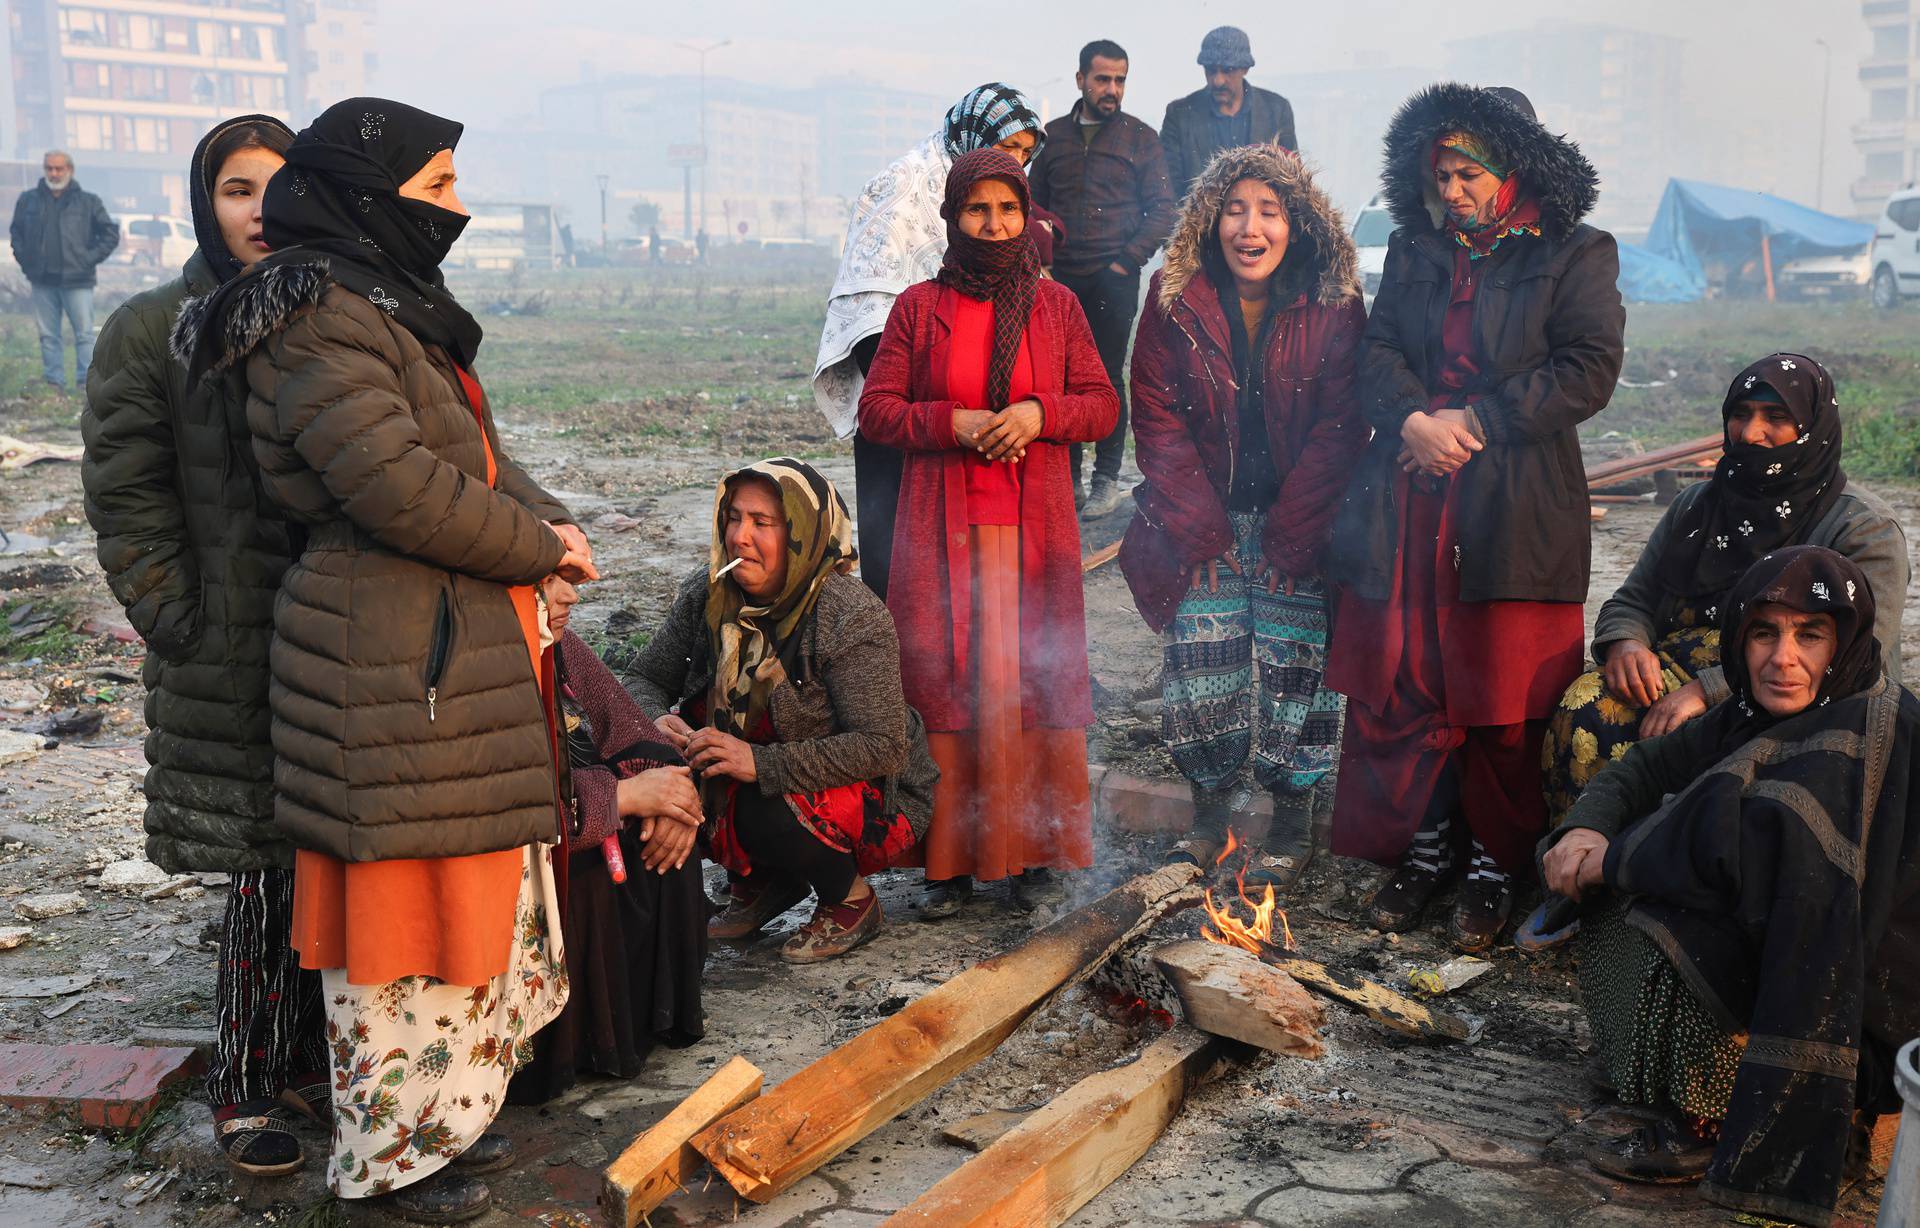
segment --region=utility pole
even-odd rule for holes
[[[1824,189],[1826,165],[1826,152],[1832,47],[1823,39],[1814,39],[1815,43],[1822,48],[1825,58],[1819,124],[1818,151],[1816,167],[1816,208],[1824,213]]]
[[[706,56],[710,53],[730,45],[731,39],[724,39],[704,46],[692,43],[677,43],[679,47],[692,51],[699,57],[699,136],[701,149],[700,160],[700,231],[706,231],[708,218],[706,165],[710,154],[708,147],[706,92]]]
[[[602,253],[604,258],[608,256],[608,190],[610,178],[607,174],[600,174],[596,176],[600,197],[600,222]]]

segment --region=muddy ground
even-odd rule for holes
[[[1626,1120],[1594,1098],[1580,1076],[1590,1042],[1564,957],[1525,959],[1503,948],[1491,972],[1446,1001],[1482,1026],[1471,1048],[1446,1050],[1404,1041],[1341,1007],[1329,1005],[1329,1056],[1316,1063],[1267,1057],[1231,1069],[1201,1090],[1149,1155],[1075,1217],[1072,1224],[1670,1224],[1730,1221],[1686,1192],[1627,1188],[1598,1179],[1579,1159],[1580,1147]],[[219,876],[119,889],[101,875],[140,853],[140,656],[93,560],[75,463],[49,462],[0,473],[0,728],[38,732],[59,744],[0,767],[0,925],[31,924],[31,938],[0,955],[0,1041],[198,1043],[211,1029],[212,948],[225,889]],[[590,588],[575,623],[606,642],[646,635],[680,576],[704,555],[714,476],[726,464],[785,450],[813,457],[850,491],[851,462],[805,401],[806,327],[768,290],[765,334],[709,320],[691,332],[699,359],[643,396],[500,404],[505,444],[588,525],[606,581]],[[708,1038],[685,1051],[661,1051],[634,1081],[591,1081],[551,1107],[507,1110],[501,1125],[520,1142],[521,1163],[492,1182],[500,1205],[482,1223],[595,1224],[599,1168],[722,1061],[741,1052],[777,1080],[974,962],[1013,945],[1049,916],[1019,916],[990,888],[960,917],[932,926],[914,920],[915,876],[896,872],[878,882],[890,926],[880,939],[843,961],[796,970],[775,955],[796,911],[756,942],[716,948],[708,970]],[[0,1107],[0,1222],[9,1225],[338,1224],[348,1216],[323,1193],[324,1139],[309,1137],[307,1171],[282,1181],[234,1181],[211,1146],[207,1110],[184,1096],[133,1139],[88,1131],[60,1118]],[[876,1225],[966,1157],[937,1138],[941,1127],[988,1109],[1030,1107],[1136,1050],[1156,1029],[1086,988],[1073,990],[982,1063],[767,1207],[739,1205],[721,1189],[696,1189],[657,1211],[653,1224]],[[1159,655],[1114,566],[1089,577],[1086,608],[1100,721],[1089,737],[1096,759],[1148,776],[1171,776],[1151,711]],[[1393,984],[1450,956],[1442,933],[1379,936],[1357,918],[1378,871],[1324,856],[1285,902],[1303,952]],[[1659,513],[1652,505],[1616,505],[1595,528],[1592,612],[1625,573]],[[35,392],[0,403],[0,432],[50,444],[76,442],[75,404]],[[1156,861],[1161,841],[1100,826],[1098,866],[1071,884],[1080,901]],[[542,318],[500,329],[512,365],[499,381],[531,389],[557,378],[536,365],[567,332],[567,320]],[[11,916],[18,898],[68,890],[85,898],[85,911],[29,924]],[[1920,510],[1920,489],[1876,482],[1910,525]],[[1850,1190],[1842,1210],[1852,1223],[1870,1222],[1878,1188]],[[1125,514],[1088,528],[1088,551],[1118,537]],[[619,339],[598,331],[599,362],[620,363]],[[1920,642],[1910,618],[1905,639],[1910,660]]]

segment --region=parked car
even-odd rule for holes
[[[1866,294],[1871,280],[1872,268],[1869,248],[1848,254],[1801,258],[1784,264],[1774,273],[1778,293],[1791,298],[1825,297],[1834,299],[1853,298]]]
[[[1872,272],[1871,299],[1877,308],[1892,309],[1909,297],[1920,295],[1920,186],[1910,183],[1907,187],[1892,194],[1876,224],[1874,238],[1869,249]]]
[[[1381,282],[1390,237],[1395,227],[1381,196],[1376,194],[1355,216],[1351,228],[1351,235],[1357,251],[1358,269],[1362,279],[1364,296],[1369,309]]]
[[[197,246],[197,240],[190,220],[156,214],[123,214],[118,217],[124,237],[108,262],[169,270],[178,269],[191,257]]]

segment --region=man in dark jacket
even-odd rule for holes
[[[1205,74],[1207,86],[1169,104],[1160,130],[1170,183],[1175,195],[1183,198],[1217,151],[1258,143],[1274,143],[1298,153],[1292,107],[1284,96],[1246,84],[1247,71],[1255,64],[1247,34],[1237,28],[1224,25],[1209,32],[1203,40],[1197,59]]]
[[[61,318],[72,324],[76,351],[75,388],[84,387],[94,345],[92,302],[96,267],[114,251],[120,240],[120,230],[100,199],[75,183],[71,155],[54,149],[43,156],[43,181],[17,198],[10,230],[12,253],[31,285],[45,381],[65,390],[62,356]]]
[[[1127,403],[1123,383],[1123,367],[1140,296],[1140,272],[1171,230],[1175,208],[1160,141],[1151,126],[1121,111],[1128,70],[1127,52],[1110,40],[1096,40],[1082,49],[1075,82],[1083,95],[1068,114],[1047,125],[1045,147],[1029,172],[1034,203],[1060,216],[1072,241],[1055,259],[1053,277],[1079,297],[1108,376],[1120,398],[1119,418],[1111,434],[1096,445],[1092,483],[1082,513],[1090,518],[1112,511],[1119,503],[1118,479],[1127,431]],[[1072,449],[1076,502],[1080,502],[1080,444]]]

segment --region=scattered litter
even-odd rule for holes
[[[60,1017],[87,999],[87,995],[80,995],[76,994],[53,1006],[43,1008],[40,1013],[44,1019],[51,1020]]]
[[[1407,981],[1417,996],[1434,997],[1458,989],[1492,970],[1493,965],[1486,960],[1471,956],[1462,956],[1450,960],[1436,968],[1416,969],[1409,973]]]
[[[14,913],[22,919],[32,921],[49,919],[85,910],[87,906],[85,899],[77,892],[24,897],[14,902]]]
[[[590,522],[590,528],[608,532],[627,532],[638,528],[645,524],[643,520],[615,511],[610,511],[599,516]]]
[[[170,876],[159,867],[143,859],[136,858],[114,862],[103,869],[100,878],[100,886],[104,889],[126,891],[141,891],[168,883]]]
[[[187,886],[195,883],[195,876],[190,874],[180,874],[172,877],[156,886],[151,887],[141,892],[141,899],[149,902],[174,896]]]
[[[31,927],[21,926],[0,926],[0,951],[9,950],[22,946],[32,935],[33,931]]]
[[[199,899],[207,893],[205,888],[196,884],[182,887],[175,896],[177,900],[185,902]]]

